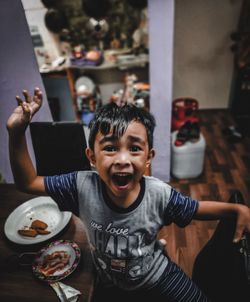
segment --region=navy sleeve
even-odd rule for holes
[[[170,199],[166,210],[164,219],[166,224],[168,225],[172,223],[172,222],[176,224],[181,227],[188,225],[191,221],[198,208],[198,201],[191,198],[183,195],[172,188],[171,191]]]
[[[77,172],[73,172],[71,173],[66,174],[51,176],[46,176],[44,179],[45,189],[47,193],[58,205],[61,211],[70,211],[77,215],[79,214],[78,197],[76,180],[77,176]]]

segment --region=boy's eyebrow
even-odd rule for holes
[[[107,142],[114,142],[118,140],[118,137],[116,136],[112,135],[110,136],[105,136],[101,139],[99,143],[102,144],[106,143]]]
[[[113,135],[109,135],[111,136],[105,136],[98,142],[101,144],[103,144],[107,142],[111,142],[113,143],[118,141],[119,140],[117,136]],[[128,136],[128,138],[133,144],[133,142],[143,144],[141,145],[146,145],[146,142],[142,139],[140,137],[134,136],[130,135],[132,136]]]
[[[146,144],[145,140],[144,140],[139,137],[135,136],[128,136],[128,137],[131,142],[135,142],[145,145]]]

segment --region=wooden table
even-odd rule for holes
[[[81,247],[81,260],[76,270],[64,280],[62,282],[75,288],[82,293],[78,301],[90,301],[92,293],[94,281],[94,275],[90,252],[88,246],[85,230],[83,225],[79,218],[73,215],[68,225],[55,237],[45,242],[33,245],[20,245],[10,242],[6,237],[4,233],[4,225],[7,218],[12,211],[22,203],[37,196],[23,193],[17,190],[13,184],[0,184],[0,301],[13,302],[11,301],[26,302],[39,302],[60,301],[52,288],[45,282],[38,280],[33,274],[31,266],[6,266],[7,261],[11,255],[26,252],[35,252],[39,250],[50,242],[61,239],[67,239],[75,242]]]

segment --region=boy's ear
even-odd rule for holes
[[[85,153],[90,163],[90,164],[95,165],[96,160],[95,157],[94,151],[88,147],[87,149],[86,147]]]
[[[149,152],[147,161],[146,166],[149,167],[151,163],[151,161],[155,156],[155,150],[152,148]]]

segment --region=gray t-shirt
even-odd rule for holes
[[[104,280],[127,290],[150,286],[154,284],[162,274],[168,263],[168,259],[164,254],[156,239],[157,234],[162,226],[171,224],[173,222],[182,227],[190,223],[198,206],[198,202],[182,195],[162,181],[154,177],[144,176],[141,181],[141,191],[135,202],[128,208],[126,209],[115,206],[109,199],[105,190],[105,186],[96,172],[90,171],[80,171],[82,172],[72,173],[66,175],[47,177],[45,179],[46,192],[58,203],[61,209],[70,209],[79,214],[86,227],[89,240],[95,265]]]

